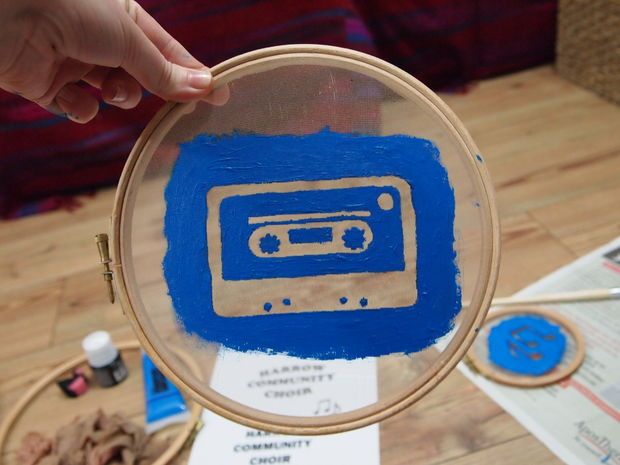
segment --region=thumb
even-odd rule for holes
[[[199,99],[206,96],[211,90],[212,77],[208,68],[197,69],[193,68],[187,68],[166,59],[160,51],[132,19],[129,15],[124,15],[123,27],[125,34],[124,49],[124,56],[121,66],[130,74],[145,88],[150,92],[166,100],[178,101],[182,102]]]

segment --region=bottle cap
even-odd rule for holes
[[[85,337],[82,342],[82,347],[86,355],[89,365],[94,368],[99,368],[110,364],[118,357],[118,351],[112,342],[110,334],[105,331],[96,331]]]

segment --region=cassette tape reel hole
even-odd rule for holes
[[[227,418],[260,429],[293,434],[322,434],[352,429],[386,418],[417,401],[444,378],[466,352],[487,311],[497,276],[499,233],[491,186],[483,163],[475,159],[478,151],[463,126],[437,96],[411,76],[385,62],[357,52],[330,47],[301,45],[269,48],[236,57],[213,68],[214,87],[228,98],[218,106],[205,102],[166,105],[145,130],[128,159],[120,184],[113,217],[114,271],[121,303],[150,356],[170,378],[206,407]],[[207,375],[199,379],[177,362],[170,346],[179,347],[204,367]],[[338,389],[350,392],[346,399],[329,400]],[[251,377],[245,384],[232,382],[241,372]],[[299,397],[298,403],[282,402],[282,398]]]

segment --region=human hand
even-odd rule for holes
[[[141,99],[142,87],[166,100],[183,102],[204,98],[211,90],[211,74],[206,67],[194,58],[143,9],[133,0],[0,0],[0,88],[22,96],[57,114],[65,114],[69,119],[81,123],[88,122],[98,113],[98,100],[77,82],[83,81],[101,90],[102,99],[109,104],[126,109],[135,107]]]

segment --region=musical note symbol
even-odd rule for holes
[[[330,399],[323,399],[318,402],[317,407],[314,412],[314,415],[320,415],[335,414],[341,412],[341,408],[338,403],[335,402]]]
[[[321,400],[320,400],[314,413],[314,415],[324,414],[328,414],[329,412],[331,401],[328,399],[323,399]]]

